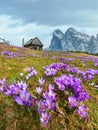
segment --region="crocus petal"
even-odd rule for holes
[[[30,94],[29,95],[28,91],[20,91],[20,98],[21,98],[23,102],[27,102],[29,100]]]
[[[18,96],[14,96],[14,100],[20,105],[24,105],[20,97]]]

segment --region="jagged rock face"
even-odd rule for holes
[[[49,47],[50,50],[67,51],[78,51],[85,52],[94,53],[98,53],[98,34],[96,35],[96,39],[94,36],[90,36],[86,34],[79,32],[72,28],[68,28],[68,29],[65,33],[64,35],[60,30],[55,30],[53,33],[53,37],[51,41],[51,45]]]
[[[90,43],[91,47],[90,45],[90,52],[93,53],[98,53],[98,39],[93,36],[91,36]]]
[[[89,46],[87,51],[90,53],[94,53],[96,42],[96,38],[93,36],[92,35],[89,42]]]
[[[63,42],[65,42],[64,38],[64,34],[59,30],[55,30],[53,33],[53,37],[51,41],[51,45],[49,47],[50,50],[63,50],[62,46]]]
[[[90,36],[87,35],[76,31],[75,29],[71,28],[70,28],[65,32],[65,36],[66,42],[67,44],[72,43],[72,45],[74,49],[74,51],[83,51],[81,50],[86,51],[86,46],[88,46],[88,44],[87,44],[90,39]],[[84,45],[84,43],[85,43],[85,44]],[[65,46],[66,46],[66,45],[65,44]],[[82,49],[82,47],[83,47],[83,48]]]

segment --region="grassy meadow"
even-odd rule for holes
[[[46,76],[44,72],[44,68],[42,67],[48,66],[54,63],[63,63],[67,65],[71,68],[76,68],[83,72],[87,71],[90,67],[91,68],[95,70],[98,70],[98,56],[90,55],[84,53],[56,52],[39,51],[31,50],[24,48],[10,46],[2,45],[1,43],[0,48],[0,78],[1,82],[5,77],[6,79],[6,85],[13,84],[17,82],[22,80],[27,83],[30,94],[38,98],[39,100],[40,96],[36,94],[36,87],[39,86],[38,81],[39,78],[43,77],[44,80],[45,78],[45,82],[43,86],[43,90],[46,91],[49,84],[53,84],[55,87],[56,97],[56,101],[59,102],[58,105],[58,111],[54,110],[51,110],[51,117],[48,123],[43,129],[40,120],[39,122],[40,116],[40,115],[37,110],[37,104],[34,108],[32,107],[28,107],[21,105],[17,104],[13,99],[13,96],[7,96],[2,92],[0,92],[0,130],[43,130],[41,129],[48,130],[98,130],[98,87],[97,89],[98,81],[98,74],[92,74],[94,78],[88,78],[81,82],[82,85],[84,90],[86,90],[90,98],[83,103],[87,106],[87,117],[86,119],[82,119],[76,112],[76,111],[67,107],[68,105],[67,101],[65,101],[66,97],[63,92],[59,90],[58,92],[57,87],[57,86],[54,82],[54,78],[58,77],[63,74],[62,73],[67,75],[70,74],[81,79],[82,79],[81,76],[77,76],[77,71],[76,73],[71,71],[61,71],[57,72],[54,76]],[[29,79],[25,81],[25,78],[28,72],[28,69],[33,66],[36,71],[37,71],[37,75],[33,76]],[[22,72],[23,76],[20,75]]]

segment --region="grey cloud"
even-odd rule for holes
[[[22,18],[26,23],[31,22],[35,22],[39,24],[54,26],[58,25],[67,24],[65,25],[71,24],[69,25],[86,26],[96,26],[98,18],[96,17],[97,18],[92,17],[92,15],[97,16],[98,11],[97,7],[98,3],[98,0],[61,0],[24,0],[24,3],[23,0],[8,0],[10,1],[3,0],[0,4],[0,12],[2,13],[11,15],[16,18]]]

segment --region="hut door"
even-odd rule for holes
[[[38,47],[34,46],[34,50],[37,50],[37,48]]]

